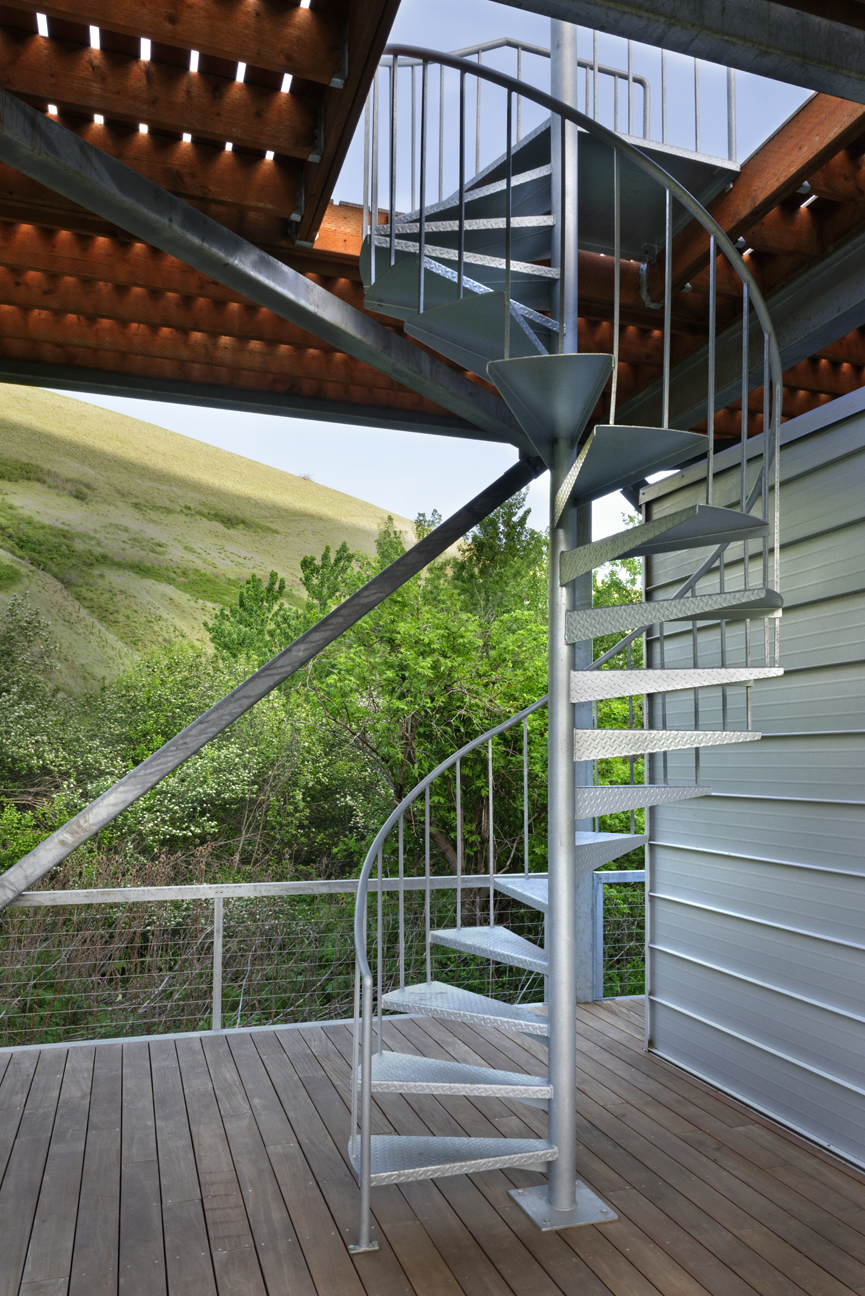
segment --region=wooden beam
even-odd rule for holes
[[[207,139],[269,150],[291,157],[308,158],[319,148],[317,108],[311,99],[221,78],[36,36],[20,37],[0,28],[0,65],[3,88],[36,104],[50,102],[66,110],[100,114],[122,121],[192,134]]]
[[[61,116],[61,124],[168,190],[187,200],[209,202],[261,212],[287,220],[296,209],[301,175],[297,161],[285,159],[268,160],[240,152],[227,152],[223,148],[120,129]],[[0,194],[4,199],[31,202],[43,202],[47,206],[56,206],[59,197],[41,184],[0,163]]]
[[[0,342],[0,354],[11,360],[39,364],[105,371],[122,375],[199,384],[239,391],[250,391],[299,396],[309,400],[323,400],[388,409],[448,415],[448,411],[419,395],[404,388],[389,389],[353,383],[349,384],[313,377],[305,373],[274,373],[243,369],[234,364],[227,366],[195,362],[179,357],[165,358],[133,352],[112,352],[60,342],[51,343],[5,336]]]
[[[817,358],[839,361],[858,366],[865,366],[865,327],[853,331],[817,352]]]
[[[307,163],[304,169],[305,195],[302,216],[297,228],[297,240],[303,243],[312,243],[323,219],[350,144],[360,119],[366,99],[399,6],[399,0],[349,0],[347,45],[348,51],[348,73],[343,90],[325,89],[322,106],[323,146],[320,164]]]
[[[743,237],[754,251],[775,254],[799,253],[812,258],[818,257],[822,252],[820,224],[811,208],[798,207],[792,208],[788,205],[782,205],[773,209],[762,219],[744,231]]]
[[[344,24],[338,16],[290,3],[274,4],[261,0],[57,0],[3,0],[11,7],[45,14],[49,17],[87,24],[173,46],[292,75],[325,85],[341,78]],[[374,9],[376,0],[365,0]]]
[[[179,360],[188,363],[307,378],[346,385],[397,391],[401,386],[388,376],[341,352],[313,347],[300,347],[246,338],[235,338],[133,323],[127,324],[104,318],[88,318],[75,314],[63,314],[49,310],[24,310],[14,306],[0,305],[0,338],[36,342],[91,350],[143,355],[154,359]]]
[[[836,202],[865,202],[865,155],[850,148],[844,148],[807,178],[813,193]]]
[[[785,372],[783,379],[785,387],[804,391],[825,393],[834,398],[860,388],[865,382],[865,371],[862,366],[820,358],[812,357],[794,366]]]
[[[865,130],[865,105],[818,93],[803,105],[743,166],[730,191],[720,195],[707,207],[710,213],[734,240],[761,220],[784,198],[791,194],[814,172],[849,142]],[[709,235],[696,221],[691,221],[673,241],[673,281],[676,286],[691,280],[708,263]],[[663,257],[659,259],[648,275],[653,293],[656,297],[664,277]]]

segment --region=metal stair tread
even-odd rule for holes
[[[690,749],[760,740],[762,734],[752,730],[728,730],[598,729],[587,728],[574,730],[574,760],[579,761],[641,755],[645,752],[659,752]]]
[[[712,795],[712,787],[697,785],[609,784],[576,788],[576,800],[575,817],[578,821],[587,818],[657,805],[670,804],[680,801]]]
[[[371,1139],[371,1185],[378,1185],[407,1182],[456,1174],[467,1174],[495,1168],[525,1166],[541,1166],[557,1158],[557,1149],[545,1139],[472,1138],[464,1137],[373,1135]],[[359,1144],[355,1148],[349,1143],[349,1156],[356,1173],[359,1172]]]
[[[577,876],[593,871],[646,843],[648,839],[646,834],[597,833],[580,831],[576,833],[577,863]],[[496,877],[496,888],[509,897],[545,913],[548,909],[548,887],[549,879],[547,873],[532,873],[526,874],[503,874]]]
[[[781,667],[700,667],[690,668],[615,670],[584,670],[571,672],[570,700],[575,703],[695,688],[700,688],[780,677],[785,673]]]
[[[560,559],[559,581],[562,585],[615,559],[645,556],[744,540],[769,535],[769,523],[736,510],[703,504],[694,504],[666,516],[563,553]]]
[[[494,1068],[467,1064],[418,1055],[403,1054],[395,1052],[383,1052],[372,1055],[372,1091],[377,1092],[454,1094],[472,1096],[527,1097],[540,1101],[552,1096],[552,1087],[545,1077],[498,1070]]]
[[[547,465],[551,465],[553,443],[558,439],[578,439],[592,414],[612,370],[612,356],[599,353],[567,353],[550,355],[533,355],[491,361],[487,367],[487,376],[496,386],[519,423]]]
[[[438,1016],[444,1019],[461,1020],[544,1036],[549,1034],[548,1022],[544,1013],[534,1011],[528,1005],[511,1005],[444,983],[434,981],[388,992],[382,996],[382,1005],[389,1010]]]
[[[530,970],[545,973],[547,969],[547,959],[545,951],[502,925],[440,929],[431,933],[432,943]]]
[[[376,267],[385,258],[385,267],[367,290],[364,301],[366,308],[377,313],[408,320],[418,315],[419,266],[417,252],[397,252],[393,266],[389,265],[389,250],[377,248]],[[424,262],[424,310],[436,308],[458,299],[458,265],[435,259],[427,247]],[[556,280],[535,266],[530,272],[512,267],[509,281],[512,299],[534,310],[543,312],[550,310],[551,292]],[[495,263],[496,258],[467,261],[463,277],[464,291],[475,292],[503,291],[507,278],[504,267]]]
[[[762,586],[753,589],[585,609],[565,613],[565,639],[569,643],[629,630],[645,624],[655,624],[678,621],[746,619],[752,617],[779,617],[783,606],[783,598],[775,591]]]
[[[503,353],[505,293],[471,293],[416,316],[406,322],[405,332],[473,373],[485,378],[488,361],[501,358]],[[511,302],[511,320],[509,332],[509,349],[512,356],[525,356],[544,353],[550,340],[550,330],[557,327],[553,320],[546,320],[546,329],[533,314],[530,318],[519,308],[519,304]]]
[[[642,480],[650,474],[673,467],[705,453],[705,438],[703,434],[671,429],[617,425],[598,425],[591,432],[556,496],[554,514],[556,522],[570,501],[588,502]]]

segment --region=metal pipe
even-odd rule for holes
[[[633,137],[633,101],[634,89],[633,66],[633,42],[628,40],[627,48],[628,52],[628,67],[627,71],[628,79],[628,134]]]
[[[614,425],[616,409],[620,342],[621,269],[621,208],[620,163],[619,150],[615,149],[613,155],[614,227],[614,290],[613,313],[613,355],[610,402],[609,423]]]
[[[664,311],[663,366],[663,401],[662,424],[664,428],[669,427],[671,352],[672,267],[673,252],[672,243],[672,192],[667,188],[665,195],[665,278]]]
[[[694,60],[694,88],[695,110],[695,152],[700,153],[700,95],[699,72],[699,61],[696,57]]]
[[[398,841],[399,910],[399,982],[400,990],[404,989],[405,983],[405,950],[404,883],[404,816],[402,813],[399,818]]]
[[[529,869],[529,807],[528,784],[528,732],[527,717],[524,717],[523,722],[523,825],[524,847],[524,874],[528,877]]]
[[[439,136],[438,159],[438,201],[442,202],[444,190],[444,98],[445,67],[441,64],[440,70],[439,105]]]
[[[391,63],[390,80],[390,110],[389,155],[390,172],[389,179],[389,265],[393,266],[395,262],[395,197],[397,153],[397,91],[396,81],[398,69],[398,59],[394,58]]]
[[[716,375],[716,334],[717,312],[716,306],[717,292],[717,258],[714,234],[710,238],[709,265],[709,325],[708,348],[708,393],[707,426],[708,445],[707,452],[707,490],[706,501],[708,505],[712,505],[713,497],[715,399]]]
[[[592,73],[593,99],[593,117],[596,122],[598,119],[598,81],[599,77],[598,58],[598,35],[597,30],[593,30],[593,50]]]
[[[425,853],[425,947],[426,973],[427,984],[431,983],[432,979],[431,956],[431,907],[430,874],[430,792],[428,783],[425,789],[424,843]]]
[[[216,1032],[222,1030],[222,989],[223,967],[223,906],[224,902],[222,897],[216,897],[213,902],[214,912],[213,937],[212,1013],[212,1024],[211,1029]]]
[[[461,928],[462,910],[462,872],[463,868],[462,851],[462,817],[461,794],[461,759],[457,757],[456,764],[456,829],[457,851],[457,929]]]
[[[383,1008],[383,901],[383,847],[379,849],[378,860],[377,930],[376,944],[377,948],[377,996],[378,1018],[378,1051],[381,1056],[383,1049],[383,1032],[382,1028]]]
[[[495,882],[494,884],[495,866],[494,825],[493,755],[492,746],[492,738],[488,742],[488,790],[489,808],[488,819],[489,847],[488,851],[490,880],[489,897],[489,925],[494,926]]]
[[[412,65],[411,70],[411,211],[416,210],[416,80],[416,66]]]
[[[418,245],[419,259],[418,274],[419,278],[418,295],[418,313],[422,314],[424,307],[424,288],[426,229],[426,148],[427,112],[428,64],[425,59],[422,66],[421,81],[420,173],[419,190],[419,241]]]
[[[465,232],[465,71],[460,68],[459,95],[459,217],[458,248],[458,297],[462,299],[464,292]]]
[[[662,143],[667,143],[667,87],[666,64],[666,50],[662,49],[661,53],[662,117]]]
[[[480,172],[480,150],[481,128],[481,78],[479,74],[476,78],[476,149],[475,176]],[[477,55],[478,68],[482,63],[482,52],[479,48]]]
[[[728,67],[727,72],[727,129],[728,159],[736,162],[737,152],[737,142],[736,133],[737,129],[736,114],[736,90],[735,69]]]
[[[362,238],[370,237],[370,213],[369,184],[370,178],[369,174],[370,160],[370,113],[371,105],[369,93],[365,102],[364,115],[364,147],[363,180]],[[372,244],[370,239],[370,255],[373,256]]]
[[[508,359],[510,351],[511,287],[512,221],[512,174],[513,168],[512,145],[512,91],[507,90],[506,128],[507,136],[506,159],[506,199],[505,230],[505,294],[504,341],[504,359]]]
[[[378,232],[379,199],[378,195],[379,179],[379,74],[377,69],[373,81],[372,140],[371,212],[370,233],[370,251],[371,255],[370,282],[375,282],[376,276],[376,252]]]

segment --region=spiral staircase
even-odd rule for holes
[[[777,627],[771,651],[769,627],[780,615],[777,544],[771,573],[769,537],[779,521],[769,510],[770,471],[777,458],[780,365],[769,316],[741,257],[699,203],[651,156],[555,98],[532,92],[551,119],[516,145],[512,143],[512,99],[521,90],[508,78],[430,51],[396,48],[390,51],[392,86],[402,57],[427,70],[437,64],[459,74],[462,108],[467,76],[483,76],[506,92],[506,145],[500,157],[469,181],[463,177],[464,141],[461,145],[459,187],[449,198],[424,203],[424,102],[421,106],[421,203],[409,213],[396,212],[396,90],[391,92],[390,209],[385,223],[371,223],[362,258],[368,309],[404,320],[406,333],[497,387],[534,452],[551,469],[549,872],[498,873],[490,881],[497,892],[546,915],[544,948],[495,922],[473,927],[458,924],[439,931],[428,925],[427,943],[544,975],[546,1002],[509,1004],[433,979],[429,954],[425,981],[389,987],[382,980],[380,887],[376,995],[367,920],[370,880],[391,831],[436,778],[494,735],[522,721],[532,708],[453,754],[398,806],[374,841],[361,874],[355,924],[358,969],[353,1124],[349,1151],[361,1184],[360,1251],[376,1248],[368,1233],[371,1186],[505,1167],[549,1169],[549,1185],[511,1194],[543,1230],[613,1220],[615,1213],[575,1177],[575,1075],[573,911],[576,880],[648,841],[642,833],[597,832],[600,817],[710,795],[705,785],[637,784],[597,785],[594,761],[759,740],[751,729],[601,729],[592,727],[592,706],[603,699],[687,690],[700,690],[744,684],[779,675]],[[659,427],[616,424],[622,261],[653,238],[669,251],[676,228],[673,205],[708,231],[710,262],[707,385],[708,467],[706,501],[594,543],[575,544],[577,509],[612,491],[642,482],[648,475],[707,455],[706,434],[670,426],[671,257],[667,257],[663,318],[664,372],[658,387]],[[716,254],[723,253],[741,279],[746,344],[742,381],[747,410],[749,324],[755,314],[764,345],[764,448],[758,478],[749,488],[743,467],[739,508],[713,504],[712,433],[715,404]],[[500,1096],[550,1110],[548,1139],[372,1136],[371,1102],[376,1093]],[[530,1035],[550,1047],[550,1075],[538,1077],[387,1051],[381,1038],[383,1012],[429,1015]],[[699,550],[699,566],[672,599],[601,608],[590,607],[591,573],[613,559]],[[615,289],[612,354],[577,352],[576,262],[586,246],[614,258]],[[694,667],[665,669],[662,660],[623,679],[621,670],[596,670],[651,627],[677,622],[694,625]],[[697,624],[766,621],[764,664],[752,663],[751,636],[742,665],[699,666]],[[599,662],[591,661],[591,639],[620,632],[627,637]],[[741,546],[742,588],[730,588],[730,546]],[[586,185],[593,179],[610,201],[606,222]],[[570,178],[579,168],[580,203],[568,202]],[[596,414],[606,388],[606,424]],[[750,580],[755,563],[762,569],[756,586]]]

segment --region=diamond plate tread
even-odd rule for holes
[[[552,1087],[546,1078],[496,1070],[489,1067],[471,1065],[417,1055],[384,1052],[373,1054],[372,1071],[372,1088],[374,1092],[425,1093],[522,1098],[545,1100],[552,1096]]]
[[[744,619],[752,617],[780,617],[783,599],[776,591],[760,587],[740,591],[594,608],[566,613],[565,641],[571,643],[630,630],[643,625],[692,620]]]
[[[696,668],[577,671],[571,673],[570,701],[575,703],[728,684],[780,677],[785,673],[781,667],[739,667],[733,668]]]
[[[544,951],[502,925],[466,927],[433,931],[430,936],[433,943],[529,970],[543,973],[547,972],[547,958]]]
[[[574,735],[574,760],[578,761],[639,755],[645,752],[671,751],[759,740],[763,734],[753,731],[729,730],[681,730],[605,729],[576,729]]]
[[[615,559],[676,551],[765,536],[769,534],[769,523],[739,511],[702,504],[696,504],[606,538],[563,553],[560,558],[559,580],[563,585]]]
[[[371,1139],[371,1185],[392,1184],[507,1167],[530,1166],[539,1167],[557,1158],[557,1149],[545,1139],[480,1138],[374,1135]],[[349,1155],[356,1173],[359,1173],[359,1141],[356,1154],[349,1143]]]
[[[688,799],[711,795],[711,788],[697,785],[685,786],[665,785],[624,784],[576,787],[576,801],[575,816],[577,820],[613,813],[663,804],[669,804]]]
[[[382,998],[382,1006],[388,1010],[412,1013],[419,1013],[454,1020],[460,1020],[542,1036],[550,1034],[547,1017],[526,1005],[511,1005],[446,984],[434,981],[386,993]]]

